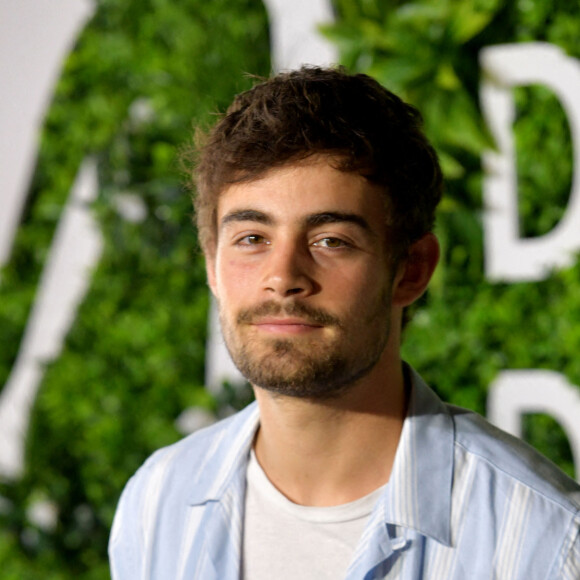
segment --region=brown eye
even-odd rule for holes
[[[240,239],[237,243],[239,245],[244,245],[249,246],[262,244],[267,242],[263,236],[255,234],[251,234],[253,235],[248,235]]]
[[[343,247],[347,245],[344,241],[338,238],[328,237],[327,238],[323,238],[315,242],[314,245],[316,246],[334,249],[337,248]]]

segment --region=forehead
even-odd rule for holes
[[[273,222],[298,221],[309,215],[327,212],[336,212],[361,216],[376,229],[380,229],[380,224],[385,224],[386,220],[383,188],[370,182],[358,174],[340,171],[333,166],[326,157],[318,157],[272,169],[255,180],[233,184],[226,188],[219,197],[217,207],[217,215],[218,229],[225,217],[234,212],[252,210],[262,212],[271,217]]]

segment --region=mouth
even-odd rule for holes
[[[300,318],[277,318],[270,317],[257,320],[251,323],[251,325],[264,332],[276,334],[303,334],[313,332],[322,328],[323,328],[323,325]]]

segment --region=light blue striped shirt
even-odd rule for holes
[[[525,444],[500,431],[472,412],[443,404],[414,372],[411,398],[390,479],[365,528],[346,575],[346,580],[396,579],[409,580],[580,580],[580,487]],[[198,432],[173,445],[156,452],[126,485],[116,514],[109,547],[113,580],[236,580],[240,578],[247,460],[260,417],[255,403],[233,417]]]

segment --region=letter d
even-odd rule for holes
[[[484,75],[480,93],[483,112],[499,150],[486,152],[483,157],[485,172],[483,191],[485,207],[484,220],[486,271],[488,279],[498,281],[536,281],[546,278],[552,270],[571,266],[574,261],[574,253],[580,250],[580,179],[577,172],[580,167],[580,64],[576,59],[569,57],[557,46],[545,43],[522,43],[488,47],[480,52],[480,62]],[[560,222],[547,234],[534,238],[520,238],[518,223],[517,180],[512,127],[515,115],[515,107],[511,87],[531,84],[541,84],[547,86],[557,95],[568,118],[572,140],[574,172],[568,206]]]

